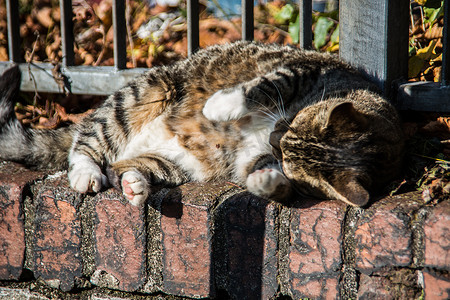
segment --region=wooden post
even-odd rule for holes
[[[376,83],[386,96],[393,98],[395,95],[393,87],[394,81],[402,79],[406,80],[408,69],[408,32],[409,0],[340,0],[340,57],[355,66],[365,71],[370,78]]]

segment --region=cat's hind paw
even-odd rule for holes
[[[134,171],[128,171],[123,173],[121,180],[122,192],[132,205],[138,206],[143,205],[148,197],[150,188],[148,183],[145,177],[141,173]]]
[[[211,121],[226,121],[239,119],[243,116],[248,112],[243,91],[241,88],[236,88],[231,90],[220,90],[211,96],[206,102],[202,112],[207,119]]]
[[[264,169],[257,170],[249,175],[247,178],[246,183],[248,191],[256,195],[269,199],[279,200],[283,200],[287,198],[291,191],[291,183],[285,176],[282,172],[276,169],[268,168]]]

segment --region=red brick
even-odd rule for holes
[[[220,273],[218,281],[226,282],[224,287],[233,299],[270,299],[276,294],[278,288],[277,277],[277,262],[278,232],[277,228],[278,206],[271,202],[262,199],[248,193],[241,193],[224,201],[217,209],[216,213],[221,220],[216,225],[216,239],[221,240],[216,244],[215,253],[217,260],[221,261],[221,268],[216,271]]]
[[[439,300],[450,299],[450,277],[448,273],[444,275],[439,275],[431,272],[423,271],[424,287],[424,293],[425,299],[434,299]]]
[[[21,276],[24,261],[25,249],[25,238],[23,212],[22,213],[23,189],[27,184],[43,176],[42,172],[32,172],[27,170],[19,165],[14,163],[0,162],[0,280],[17,280]]]
[[[94,201],[96,201],[95,208],[96,224],[94,229],[96,254],[95,261],[97,271],[106,272],[110,278],[112,276],[118,281],[116,288],[125,291],[135,291],[141,288],[146,282],[146,236],[144,210],[143,207],[137,207],[129,204],[119,192],[111,189],[96,196]]]
[[[79,195],[70,189],[65,176],[51,180],[47,180],[39,187],[39,191],[36,198],[35,237],[34,251],[35,273],[35,277],[40,277],[47,281],[52,283],[52,286],[59,286],[63,291],[67,291],[73,288],[76,277],[81,277],[82,273],[82,261],[80,249],[81,239],[81,225],[75,208],[73,202]]]
[[[217,198],[226,191],[232,188],[230,185],[212,184],[188,183],[170,192],[163,201],[161,211],[161,218],[160,222],[162,235],[163,275],[163,291],[169,294],[191,297],[209,297],[215,294],[212,278],[211,243],[211,231],[212,227],[210,209]]]
[[[345,214],[346,205],[338,201],[303,201],[301,206],[297,207],[291,209],[289,260],[288,273],[291,286],[291,292],[295,298],[302,297],[317,297],[328,291],[335,291],[337,283],[333,278],[339,278],[339,270],[341,263],[341,247],[342,237],[341,233]],[[321,291],[326,287],[327,291]]]
[[[394,299],[393,295],[390,293],[391,283],[387,278],[377,276],[372,277],[361,273],[358,292],[358,299],[378,299],[383,300]]]
[[[450,268],[450,201],[440,202],[436,207],[434,207],[424,222],[424,248],[425,246],[424,257],[426,266],[449,270]]]
[[[365,299],[419,299],[422,294],[422,286],[419,285],[419,271],[416,271],[409,268],[393,268],[391,269],[387,268],[369,275],[363,274],[360,275],[358,293],[358,299],[364,300]]]
[[[406,266],[410,264],[412,259],[411,246],[412,233],[409,225],[411,221],[411,214],[420,207],[420,195],[413,193],[406,195],[387,197],[377,202],[365,211],[357,223],[357,228],[355,232],[356,248],[356,267],[362,272],[368,274],[375,270],[379,269],[386,266]]]
[[[292,288],[294,292],[294,298],[297,299],[303,298],[318,299],[339,299],[339,278],[328,278],[322,277],[320,278],[306,278],[303,280],[296,278],[292,279]]]

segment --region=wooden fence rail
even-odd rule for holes
[[[340,26],[340,57],[366,72],[367,74],[400,109],[407,109],[427,111],[450,111],[450,57],[448,32],[449,16],[449,1],[444,1],[444,24],[442,82],[438,83],[427,82],[413,83],[406,83],[408,68],[408,44],[409,10],[410,0],[339,0]],[[138,75],[146,71],[145,68],[126,69],[126,45],[125,0],[113,0],[114,52],[114,67],[74,66],[74,42],[72,0],[60,0],[62,49],[63,57],[61,72],[66,79],[66,87],[71,93],[80,94],[108,95],[119,87],[124,85]],[[22,91],[32,91],[61,93],[61,89],[53,79],[52,72],[53,65],[46,63],[36,63],[26,64],[21,57],[19,27],[19,9],[18,0],[6,0],[8,33],[9,62],[0,62],[0,73],[14,63],[19,63],[24,75],[21,86]],[[300,21],[299,40],[300,47],[312,48],[312,0],[298,0]],[[187,0],[188,54],[192,55],[199,47],[199,0]],[[253,0],[242,0],[242,40],[252,40],[254,36]],[[30,70],[33,74],[34,82],[26,75]]]

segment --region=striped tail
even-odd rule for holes
[[[20,88],[21,76],[20,70],[18,66],[13,66],[5,71],[0,78],[0,160],[4,160],[13,161],[25,164],[30,167],[34,167],[40,169],[59,169],[66,168],[68,164],[67,161],[68,152],[71,146],[74,127],[67,127],[56,130],[36,130],[23,127],[16,117],[14,111],[15,102],[17,101]]]

